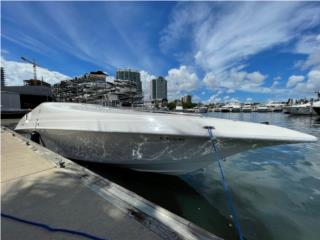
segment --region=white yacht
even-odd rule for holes
[[[315,115],[316,113],[313,109],[312,105],[314,105],[310,102],[307,103],[294,105],[293,104],[290,108],[290,114],[295,115]]]
[[[240,112],[241,108],[240,104],[238,103],[229,103],[221,107],[221,112]]]
[[[256,107],[256,111],[259,112],[270,112],[270,109],[265,105],[259,105]]]
[[[184,111],[182,106],[176,106],[175,111],[176,112],[183,112]]]
[[[283,103],[275,102],[270,102],[266,104],[266,108],[267,106],[268,108],[271,112],[282,112],[284,107],[284,104]]]
[[[231,104],[225,104],[227,105],[223,105],[220,109],[220,112],[231,112],[232,110],[231,106],[229,105]]]
[[[195,113],[207,113],[208,112],[208,108],[204,106],[199,106],[201,107],[195,108]]]
[[[283,112],[283,113],[288,114],[290,114],[291,110],[291,106],[289,105],[285,106],[284,105]]]
[[[243,104],[242,111],[243,112],[252,112],[252,108],[251,104],[245,104],[244,106]]]
[[[205,167],[213,161],[212,148],[206,127],[214,127],[213,133],[217,137],[222,154],[226,157],[247,150],[267,146],[304,142],[313,142],[318,139],[313,136],[281,127],[263,124],[199,116],[181,113],[155,113],[109,108],[97,105],[74,103],[43,103],[23,117],[19,122],[15,130],[19,132],[38,134],[41,144],[67,158],[78,160],[115,164],[136,170],[168,174],[181,174]]]
[[[232,113],[233,112],[240,112],[241,110],[241,105],[238,103],[235,103],[231,104]]]

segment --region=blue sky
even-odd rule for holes
[[[37,61],[43,68],[39,70],[39,75],[51,83],[73,76],[80,75],[93,70],[102,70],[114,77],[117,68],[128,67],[140,70],[146,98],[149,92],[149,82],[154,76],[163,75],[168,81],[168,88],[170,100],[191,93],[196,101],[208,102],[285,100],[289,97],[314,96],[314,91],[320,90],[320,3],[312,2],[178,2],[1,2],[2,7],[1,22],[1,61],[6,70],[8,84],[21,84],[23,79],[30,78],[32,73],[32,66],[21,62],[20,55]]]

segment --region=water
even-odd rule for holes
[[[286,145],[263,148],[245,152],[229,157],[223,165],[228,183],[231,190],[238,213],[242,229],[246,239],[288,239],[292,240],[299,239],[320,239],[320,141],[315,143]],[[148,199],[216,234],[227,239],[237,239],[234,227],[228,227],[231,222],[217,164],[213,162],[207,169],[188,174],[180,177],[166,176],[114,169],[96,164],[88,164],[89,168],[130,189]],[[209,113],[205,116],[255,122],[267,122],[311,134],[320,138],[320,117],[294,116],[278,113]]]
[[[246,238],[251,239],[319,239],[320,233],[319,225],[320,221],[320,141],[315,143],[287,145],[263,148],[245,152],[232,156],[223,164],[228,181],[232,191],[239,214],[241,225]],[[267,121],[273,124],[293,129],[314,135],[320,138],[320,117],[293,116],[280,113],[209,113],[208,116],[256,122],[263,122]],[[227,209],[221,186],[217,165],[212,163],[202,175],[191,174],[183,178],[213,205],[219,209],[223,215],[227,216]]]
[[[227,180],[239,215],[240,223],[246,239],[288,239],[292,240],[299,239],[319,239],[320,231],[320,141],[314,143],[286,145],[257,149],[241,153],[228,158],[223,164]],[[229,239],[237,239],[236,234],[233,226],[228,226],[231,222],[221,182],[217,163],[213,162],[207,169],[202,170],[179,177],[136,172],[112,167],[105,165],[79,162],[92,170],[129,189],[149,200],[191,221],[217,235]],[[267,122],[311,134],[320,138],[320,117],[286,115],[281,113],[208,113],[207,116],[255,122]]]

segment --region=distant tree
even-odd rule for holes
[[[176,107],[176,102],[174,101],[170,102],[169,101],[168,106],[169,110],[174,110]]]
[[[191,102],[187,103],[189,102],[183,102],[182,105],[184,109],[192,108],[196,106],[196,104],[194,103],[189,103]]]

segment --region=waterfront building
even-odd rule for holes
[[[52,95],[51,86],[49,83],[39,80],[33,79],[28,80],[24,80],[24,86],[6,86],[4,82],[1,82],[2,86],[1,87],[1,118],[12,117],[20,117],[30,110],[36,107],[43,102],[52,101]]]
[[[116,73],[116,79],[119,80],[124,80],[131,81],[135,83],[138,91],[142,92],[142,86],[140,72],[132,69],[118,69]]]
[[[29,79],[31,80],[24,80],[24,86],[2,86],[1,91],[3,91],[11,93],[10,97],[11,96],[15,93],[19,96],[20,106],[21,109],[32,109],[39,105],[40,103],[52,100],[52,96],[51,85],[45,81],[33,79]]]
[[[153,79],[151,82],[151,98],[152,100],[156,100],[167,99],[167,80],[160,76],[156,79]]]
[[[181,99],[182,104],[183,103],[190,104],[192,103],[192,96],[190,95],[185,95],[187,96],[183,96]]]
[[[82,76],[67,80],[61,81],[60,83],[53,85],[53,92],[54,100],[58,102],[79,102],[103,105],[106,106],[130,106],[134,105],[141,104],[143,98],[140,90],[138,90],[135,82],[130,80],[121,80],[117,79],[112,82],[106,81],[107,74],[106,74],[101,71],[86,73]]]

